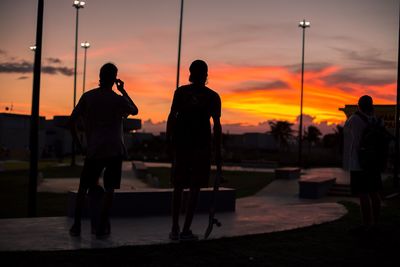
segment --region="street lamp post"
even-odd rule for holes
[[[180,66],[181,52],[182,34],[183,15],[184,5],[184,0],[181,0],[180,18],[179,30],[178,45],[178,51],[177,68],[177,73],[176,88],[180,87],[179,86],[180,74]]]
[[[29,140],[30,160],[29,181],[28,190],[28,217],[34,217],[38,214],[36,212],[37,200],[37,189],[38,167],[39,143],[38,145],[39,119],[39,111],[40,89],[41,67],[42,45],[43,20],[44,0],[38,0],[36,38],[36,43],[34,51],[35,52],[34,65],[32,99],[30,122],[30,133]]]
[[[301,78],[301,87],[300,108],[299,129],[299,134],[298,139],[299,137],[298,144],[298,163],[301,168],[302,164],[302,148],[303,118],[303,95],[304,75],[304,60],[305,40],[305,29],[310,26],[310,22],[309,22],[304,19],[300,22],[298,26],[302,28],[302,57]]]
[[[399,187],[399,170],[400,150],[400,146],[399,142],[400,136],[400,86],[400,39],[398,39],[398,52],[397,73],[397,95],[396,99],[395,118],[395,145],[394,158],[393,179],[393,183],[394,187],[398,189]],[[398,38],[400,38],[400,13],[399,16],[399,33]]]
[[[87,54],[87,50],[90,46],[90,43],[86,41],[82,43],[81,42],[81,46],[84,50],[84,60],[83,77],[83,85],[82,94],[85,93],[85,87],[86,71]]]
[[[76,92],[77,72],[77,57],[78,37],[78,31],[79,13],[79,9],[84,8],[86,2],[82,1],[74,1],[73,3],[73,7],[76,8],[76,21],[75,40],[75,45],[74,64],[74,83],[73,102],[73,109],[76,105]],[[74,140],[72,140],[71,153],[71,166],[75,166],[75,144]]]

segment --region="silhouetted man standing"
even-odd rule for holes
[[[79,118],[83,118],[84,129],[87,141],[87,146],[86,157],[81,175],[80,180],[76,203],[74,223],[70,230],[71,236],[79,236],[81,231],[81,218],[86,192],[91,188],[97,185],[99,177],[104,169],[103,179],[105,192],[102,201],[102,205],[100,219],[96,229],[91,230],[99,237],[110,235],[109,211],[111,207],[114,190],[120,188],[122,160],[126,157],[126,150],[124,146],[122,120],[129,115],[137,115],[138,109],[125,90],[123,81],[117,79],[118,68],[113,63],[107,63],[101,67],[99,77],[99,87],[83,94],[73,111],[70,117],[70,125],[73,136],[80,146],[77,136],[76,127]],[[116,94],[112,89],[115,82],[118,91],[123,95]]]
[[[351,232],[357,234],[361,234],[374,228],[378,222],[381,207],[380,192],[382,187],[381,173],[382,169],[379,165],[383,166],[385,162],[378,162],[384,160],[384,154],[368,164],[363,163],[362,158],[362,144],[366,137],[366,128],[376,125],[383,129],[383,122],[378,120],[374,115],[373,110],[373,100],[369,95],[363,95],[358,102],[358,111],[351,115],[344,125],[344,129],[349,139],[349,143],[347,159],[348,159],[347,165],[350,172],[350,182],[352,194],[359,196],[362,217],[363,221],[363,225],[352,229]],[[378,167],[373,166],[378,164]],[[378,154],[377,152],[372,154]]]
[[[195,60],[189,68],[190,72],[189,80],[191,84],[179,87],[175,92],[167,124],[167,139],[169,143],[173,159],[171,181],[174,187],[172,209],[172,228],[169,236],[171,240],[197,240],[198,238],[190,229],[196,206],[200,188],[208,186],[208,182],[210,173],[212,138],[211,131],[210,118],[213,118],[214,143],[216,163],[220,165],[221,157],[221,126],[220,122],[221,110],[221,101],[219,95],[209,88],[205,86],[208,75],[208,66],[203,60]],[[182,231],[180,233],[179,218],[181,205],[182,193],[184,188],[190,188],[185,221]]]

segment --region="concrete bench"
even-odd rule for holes
[[[331,187],[335,184],[336,178],[331,177],[309,176],[303,176],[299,181],[299,197],[302,198],[317,199],[322,197],[326,195],[329,191]]]
[[[113,206],[111,212],[111,216],[120,217],[166,215],[172,214],[171,213],[172,189],[139,189],[141,190],[129,191],[116,191],[114,195]],[[236,193],[235,189],[229,188],[220,188],[217,197],[217,212],[235,212],[236,197]],[[202,188],[200,193],[196,212],[208,212],[211,199],[213,192],[213,188]],[[74,214],[77,191],[70,191],[68,194],[68,206],[67,215],[72,218]],[[186,208],[186,203],[188,196],[188,190],[184,191],[182,208]],[[86,198],[86,203],[83,212],[83,216],[88,216],[88,202]]]
[[[300,173],[301,169],[296,167],[284,167],[280,168],[276,168],[275,171],[275,178],[278,179],[296,179],[300,178]]]

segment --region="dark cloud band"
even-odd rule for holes
[[[25,61],[22,61],[18,62],[0,62],[0,73],[21,73],[19,74],[31,73],[33,70],[33,64],[29,62]],[[63,66],[53,67],[55,66],[43,66],[42,69],[42,73],[54,75],[59,74],[67,76],[72,76],[73,74],[73,70],[74,69]]]

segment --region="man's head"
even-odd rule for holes
[[[190,82],[198,84],[205,84],[207,80],[208,74],[208,67],[206,63],[202,60],[196,60],[192,62],[189,68],[190,73],[189,80]]]
[[[359,110],[365,113],[369,114],[373,112],[373,98],[368,95],[364,95],[359,98],[358,105]]]
[[[116,79],[118,70],[116,66],[112,63],[107,63],[103,65],[100,70],[99,77],[100,78],[99,83],[100,87],[112,87]]]

